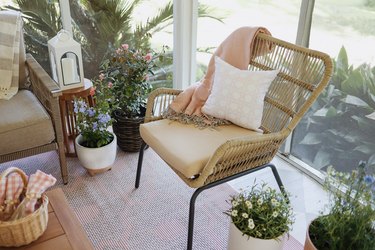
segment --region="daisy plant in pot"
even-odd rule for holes
[[[337,172],[332,167],[328,168],[324,184],[325,189],[329,192],[329,202],[327,206],[321,213],[322,214],[310,223],[306,237],[305,250],[339,250],[344,249],[348,250],[369,249],[375,249],[375,176],[371,170],[366,167],[366,163],[363,162],[359,164],[358,168],[349,173]]]
[[[75,144],[77,155],[81,163],[88,171],[90,175],[109,170],[115,159],[116,155],[116,135],[112,132],[109,129],[112,124],[112,119],[110,115],[110,112],[113,100],[110,90],[113,86],[112,82],[105,81],[103,73],[98,78],[93,80],[94,85],[91,90],[90,94],[93,98],[94,107],[90,107],[84,99],[80,98],[74,101],[74,111],[76,118],[76,126],[79,134],[75,140]]]
[[[288,234],[294,221],[294,217],[291,205],[289,202],[289,193],[281,193],[267,186],[266,183],[258,184],[254,183],[249,191],[242,191],[230,199],[231,208],[225,212],[231,219],[228,244],[228,249],[233,250],[271,249],[282,249],[285,236]]]

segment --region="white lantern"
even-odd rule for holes
[[[75,88],[84,86],[84,81],[81,48],[80,44],[73,39],[69,32],[65,30],[61,30],[57,35],[48,41],[48,47],[51,67],[52,73],[52,77],[58,84],[62,90],[67,89]]]

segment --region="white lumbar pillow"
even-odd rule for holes
[[[270,85],[277,75],[280,70],[260,71],[241,70],[227,63],[218,57],[215,57],[215,71],[214,80],[210,95],[202,108],[203,113],[219,118],[228,120],[237,125],[245,128],[261,132],[260,127],[263,113],[264,99]]]

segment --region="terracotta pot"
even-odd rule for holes
[[[276,239],[261,239],[257,238],[249,237],[246,235],[242,235],[242,232],[232,223],[230,223],[229,235],[228,244],[228,250],[282,250],[284,244],[285,234],[280,236]]]
[[[304,246],[304,250],[317,250],[317,249],[312,242],[309,235],[309,231],[307,231],[306,236],[305,244]]]
[[[306,237],[305,241],[304,250],[318,250],[314,245],[312,241],[311,240],[309,232],[310,226],[313,221],[309,224],[306,234]]]
[[[75,142],[77,156],[81,163],[83,167],[87,169],[90,175],[94,175],[98,173],[104,172],[111,169],[112,165],[115,162],[117,146],[116,145],[117,139],[115,134],[113,134],[114,137],[111,143],[99,148],[88,148],[81,145],[83,138],[81,135],[77,135]]]

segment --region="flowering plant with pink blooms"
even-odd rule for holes
[[[112,83],[111,91],[117,105],[112,109],[127,117],[135,117],[139,116],[141,107],[145,107],[146,98],[151,89],[151,85],[149,81],[149,76],[154,74],[153,71],[157,66],[156,62],[162,59],[164,53],[157,53],[151,50],[143,51],[129,48],[128,44],[123,44],[113,52],[111,58],[104,61],[101,66],[101,72],[105,81]]]
[[[89,107],[86,101],[81,98],[74,100],[74,111],[76,115],[76,126],[83,139],[80,144],[85,147],[94,148],[98,148],[109,144],[114,138],[113,134],[108,129],[111,124],[112,126],[112,119],[110,115],[111,109],[114,105],[114,99],[111,92],[111,88],[113,87],[113,83],[105,79],[104,74],[100,74],[99,77],[93,80],[93,86],[91,89],[90,94],[93,98],[94,103],[94,107]]]

